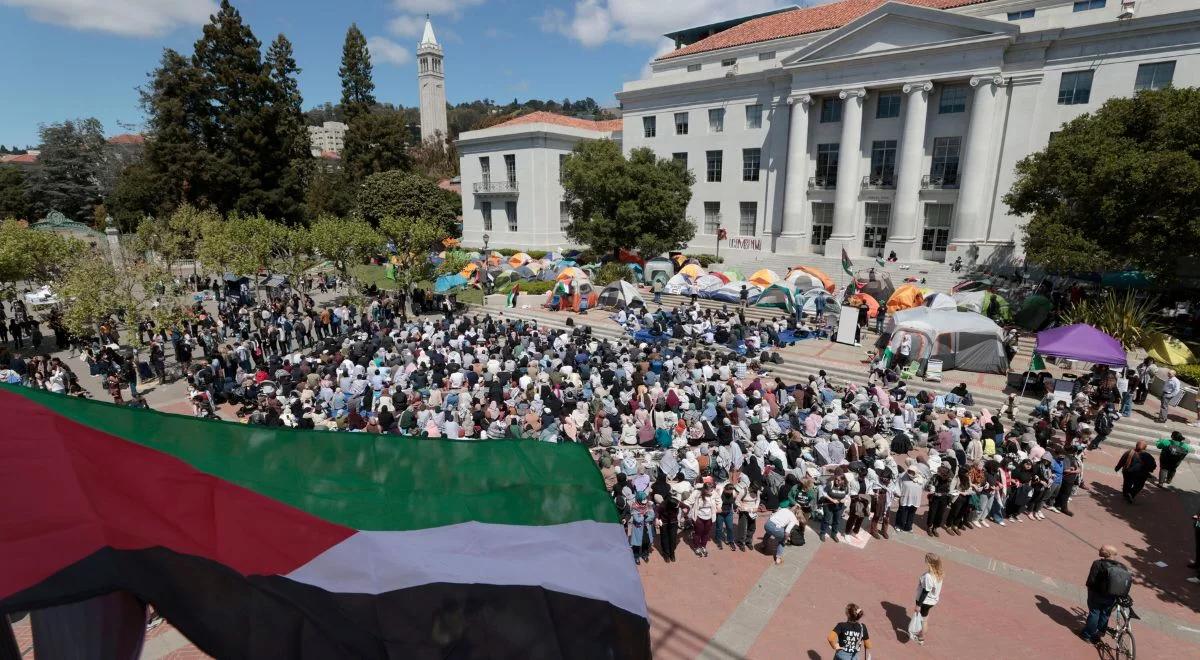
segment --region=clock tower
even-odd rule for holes
[[[446,99],[444,83],[443,51],[436,39],[430,19],[427,15],[422,39],[418,46],[417,53],[421,135],[423,141],[434,139],[444,140],[448,137],[447,122]]]

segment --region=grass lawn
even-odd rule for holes
[[[351,269],[351,274],[365,286],[375,285],[380,289],[393,291],[398,290],[397,283],[385,277],[385,267],[366,264],[356,266]],[[470,287],[457,291],[458,299],[462,303],[483,305],[483,295],[482,290]],[[426,290],[432,289],[433,283],[429,281],[422,281],[415,285]]]

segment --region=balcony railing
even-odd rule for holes
[[[884,174],[870,175],[862,177],[861,188],[865,190],[874,190],[895,189],[895,183],[894,175],[889,173]]]
[[[959,186],[959,181],[957,175],[944,175],[940,176],[928,175],[922,176],[921,185],[921,189],[957,189]]]
[[[836,177],[824,176],[814,176],[809,178],[808,186],[810,190],[831,190],[836,188]]]
[[[518,183],[514,180],[500,180],[498,181],[488,181],[478,182],[474,184],[473,189],[476,194],[518,194]]]

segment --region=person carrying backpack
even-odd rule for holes
[[[1171,483],[1175,475],[1176,470],[1190,452],[1190,445],[1179,431],[1173,431],[1169,438],[1161,439],[1155,444],[1160,451],[1160,469],[1157,482],[1160,487]]]
[[[1109,617],[1119,598],[1128,595],[1132,582],[1132,576],[1127,567],[1115,559],[1117,552],[1113,545],[1103,545],[1099,551],[1099,558],[1092,563],[1086,580],[1088,613],[1085,628],[1078,633],[1086,641],[1095,644],[1100,642],[1107,628]]]
[[[1128,503],[1132,504],[1144,486],[1146,481],[1153,473],[1157,467],[1157,463],[1154,458],[1147,450],[1147,442],[1139,440],[1133,449],[1126,451],[1119,460],[1114,469],[1122,473],[1123,482],[1122,494]]]

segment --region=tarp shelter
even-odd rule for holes
[[[1157,332],[1145,346],[1149,357],[1162,364],[1173,366],[1197,363],[1197,359],[1190,347],[1175,337]]]
[[[791,289],[788,285],[772,284],[764,289],[758,298],[755,304],[756,307],[768,307],[782,309],[789,313],[794,313],[796,303]]]
[[[757,300],[762,291],[760,288],[746,281],[733,281],[716,290],[708,293],[706,297],[723,302],[730,303],[740,303],[740,293],[743,286],[747,287],[747,299],[749,304],[754,304]]]
[[[267,289],[276,289],[287,285],[288,281],[286,276],[278,274],[274,274],[270,276],[260,284],[260,288]]]
[[[992,291],[984,290],[965,291],[955,294],[954,298],[957,303],[957,308],[963,311],[970,311],[983,314],[992,318],[1004,321],[1010,320],[1012,315],[1010,305],[1006,299]],[[995,314],[989,313],[994,310]]]
[[[671,277],[667,282],[665,286],[665,291],[670,294],[681,294],[688,293],[692,286],[692,280],[686,275],[679,273]]]
[[[1101,274],[1099,279],[1101,286],[1105,287],[1122,288],[1149,288],[1154,284],[1152,279],[1143,272],[1135,270],[1107,272]]]
[[[961,282],[955,285],[951,291],[954,295],[961,292],[976,291],[980,291],[988,288],[996,284],[989,278],[973,278]]]
[[[531,256],[523,252],[518,252],[508,258],[508,264],[515,268],[518,268],[531,261]]]
[[[52,291],[50,286],[45,285],[37,290],[27,293],[23,297],[26,305],[33,307],[47,305],[54,305],[59,303],[59,299]]]
[[[868,309],[868,318],[877,318],[880,305],[878,301],[872,296],[861,292],[851,295],[847,300],[847,305],[858,307],[866,305]]]
[[[946,310],[936,310],[922,306],[897,312],[889,317],[886,329],[889,339],[888,345],[893,353],[897,352],[906,333],[914,338],[912,356],[924,360],[940,360],[943,370],[957,369],[967,371],[1002,374],[1007,372],[1008,362],[1003,345],[1003,331],[995,322],[979,314]]]
[[[934,292],[924,297],[924,306],[934,309],[943,309],[954,310],[958,309],[958,304],[954,297],[944,293]]]
[[[781,279],[777,273],[769,269],[760,269],[750,276],[747,280],[764,289],[780,281]]]
[[[693,284],[697,291],[701,293],[716,290],[727,284],[728,280],[719,274],[706,274],[697,278]]]
[[[645,306],[645,302],[635,286],[624,280],[618,280],[605,287],[598,297],[598,306],[605,308],[631,307],[637,305]]]
[[[467,285],[467,279],[460,274],[452,274],[438,277],[435,282],[434,288],[434,292],[439,294],[463,287]]]
[[[645,283],[650,283],[657,279],[661,279],[664,283],[674,274],[675,270],[673,262],[667,258],[657,257],[646,262],[644,270]]]
[[[873,275],[870,268],[856,272],[855,277],[855,284],[859,292],[865,293],[880,301],[889,301],[897,289],[888,273],[876,270]]]
[[[592,284],[585,279],[575,279],[573,280],[560,280],[548,294],[546,303],[547,307],[555,311],[580,311],[581,305],[585,300],[588,308],[595,307],[599,296]]]
[[[679,274],[682,274],[694,279],[699,277],[705,274],[703,269],[699,264],[693,263],[689,263],[679,270]]]
[[[835,285],[833,279],[821,270],[817,268],[808,266],[798,266],[794,269],[808,274],[816,278],[827,292],[832,293],[835,291]]]
[[[800,269],[793,269],[788,272],[784,279],[795,291],[808,291],[814,288],[819,288],[824,289],[825,283],[815,276]]]
[[[1013,318],[1015,324],[1023,329],[1033,331],[1041,329],[1046,323],[1050,316],[1053,305],[1048,297],[1038,294],[1033,294],[1026,298]]]
[[[910,284],[905,284],[895,290],[891,297],[887,299],[886,307],[889,314],[893,314],[899,311],[910,309],[922,306],[924,299],[923,293],[916,285]]]
[[[1037,334],[1035,350],[1043,357],[1056,357],[1077,360],[1094,364],[1127,367],[1127,355],[1120,342],[1115,338],[1092,326],[1085,324],[1073,324],[1042,331]]]

